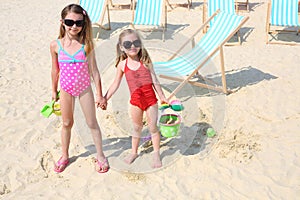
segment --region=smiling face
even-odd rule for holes
[[[66,16],[62,21],[62,23],[66,31],[69,35],[73,37],[78,36],[78,35],[82,30],[84,25],[84,23],[82,27],[81,24],[81,20],[83,20],[83,15],[81,14],[77,14],[73,12],[69,12]],[[66,23],[65,21],[66,19]]]
[[[141,42],[139,38],[138,38],[136,34],[132,33],[129,34],[125,35],[124,35],[121,40],[120,47],[121,51],[124,51],[127,55],[129,57],[136,57],[141,49]]]

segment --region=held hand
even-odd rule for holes
[[[99,107],[103,110],[106,110],[107,106],[107,103],[103,104],[101,104],[97,107]]]
[[[107,106],[107,100],[103,97],[98,96],[96,99],[96,102],[95,103],[98,109],[99,107],[103,110],[106,110]]]

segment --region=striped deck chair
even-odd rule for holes
[[[111,29],[110,20],[108,0],[80,0],[76,3],[82,6],[87,12],[91,20],[93,26],[94,26],[98,27],[98,31],[96,35],[96,39],[100,38],[99,37],[100,31],[101,28],[105,30],[109,30]],[[107,26],[103,26],[104,17],[107,12],[107,18],[108,24]]]
[[[238,12],[243,10],[248,12],[250,11],[249,0],[243,0],[245,1],[239,0],[238,0],[234,3],[236,3],[235,6],[236,11]],[[246,9],[241,9],[241,8],[245,8]]]
[[[114,1],[110,0],[109,1],[111,8],[120,10],[121,9],[126,9],[130,8],[128,9],[133,9],[133,0],[127,0],[127,3],[125,4],[117,4],[112,2]]]
[[[164,41],[166,27],[167,21],[166,3],[165,0],[137,0],[136,5],[134,0],[133,2],[133,8],[132,20],[131,25],[135,30],[137,25],[148,26],[159,28],[162,28],[162,40]]]
[[[224,62],[223,47],[228,40],[235,34],[248,19],[248,17],[241,16],[224,12],[219,10],[217,10],[192,36],[168,61],[162,62],[154,62],[153,65],[155,71],[160,77],[175,81],[181,82],[168,98],[170,99],[187,83],[197,86],[206,88],[227,94],[231,93],[231,91],[227,89],[226,82]],[[191,79],[195,74],[199,73],[200,68],[206,65],[217,53],[220,53],[222,82],[222,87],[216,84],[212,84],[211,80],[201,77],[207,80],[206,83],[203,83],[191,81]],[[195,45],[190,51],[182,55],[178,55],[190,42],[194,42],[196,35],[214,18],[214,22],[208,31]]]
[[[212,16],[212,14],[216,12],[218,9],[225,12],[232,14],[236,14],[235,9],[235,1],[233,0],[204,0],[203,15],[203,24],[207,19],[208,17]],[[241,44],[242,40],[241,36],[240,31],[237,32],[238,38],[238,42],[236,43],[229,43],[226,45],[234,45]],[[214,19],[204,28],[204,32],[206,32],[210,26],[214,23]]]
[[[300,31],[299,27],[298,10],[298,0],[272,0],[268,2],[268,9],[266,29],[267,39],[267,44],[288,44],[292,45],[297,44],[293,42],[289,42],[279,41],[276,39],[274,34],[277,34],[281,32],[297,32],[298,35]],[[272,30],[270,29],[275,26],[284,28],[295,27],[299,30],[283,30],[285,29],[279,30]],[[271,35],[272,39],[270,41],[270,37]]]
[[[192,0],[186,0],[186,3],[178,3],[172,2],[172,0],[166,0],[167,5],[172,9],[174,9],[174,7],[187,7],[189,10],[192,5]],[[169,2],[171,1],[171,3]]]

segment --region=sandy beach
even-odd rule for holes
[[[267,45],[265,30],[267,10],[267,0],[250,0],[250,12],[240,12],[241,15],[250,17],[241,30],[244,40],[241,46],[224,46],[225,68],[228,87],[236,92],[227,95],[189,86],[175,97],[182,101],[185,108],[182,112],[183,121],[179,136],[162,140],[161,151],[163,167],[155,170],[151,168],[152,148],[141,145],[139,158],[133,164],[128,166],[121,161],[130,150],[130,126],[128,112],[128,91],[125,81],[110,102],[106,111],[97,110],[97,117],[103,134],[104,152],[108,158],[111,168],[108,173],[102,174],[97,173],[94,168],[95,152],[91,135],[86,127],[77,98],[75,110],[75,125],[73,129],[70,150],[70,164],[63,173],[57,174],[53,171],[53,164],[61,155],[60,133],[61,127],[61,118],[52,114],[49,118],[43,117],[40,112],[41,108],[51,101],[51,60],[49,48],[50,42],[57,38],[61,9],[73,1],[60,0],[47,1],[19,0],[2,0],[0,5],[2,12],[0,16],[2,26],[0,59],[1,63],[0,72],[0,147],[2,151],[0,162],[0,199],[79,199],[236,199],[298,199],[300,195],[300,77],[300,36],[281,38],[295,40],[298,45]],[[168,6],[166,41],[162,43],[161,32],[142,32],[144,42],[153,61],[163,61],[202,25],[203,0],[193,0],[192,8],[179,7],[172,9]],[[102,80],[103,92],[107,90],[114,77],[115,69],[113,65],[117,37],[121,30],[129,26],[131,19],[131,10],[127,9],[120,10],[110,7],[111,30],[101,32],[99,41],[95,41],[98,66]],[[219,56],[201,71],[206,76],[220,80]],[[159,79],[167,95],[175,84]],[[218,132],[214,138],[208,138],[204,133],[207,127],[212,127]],[[171,3],[187,2],[183,0],[170,0]],[[127,2],[122,0],[113,0],[113,4]],[[146,127],[141,136],[148,136]]]

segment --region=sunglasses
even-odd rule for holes
[[[75,21],[70,19],[64,19],[64,24],[68,26],[73,26],[75,23],[77,27],[82,27],[84,24],[84,20],[79,20]]]
[[[126,49],[130,49],[133,44],[135,47],[141,47],[141,41],[140,40],[136,40],[132,42],[130,41],[124,41],[123,43],[123,47]]]

